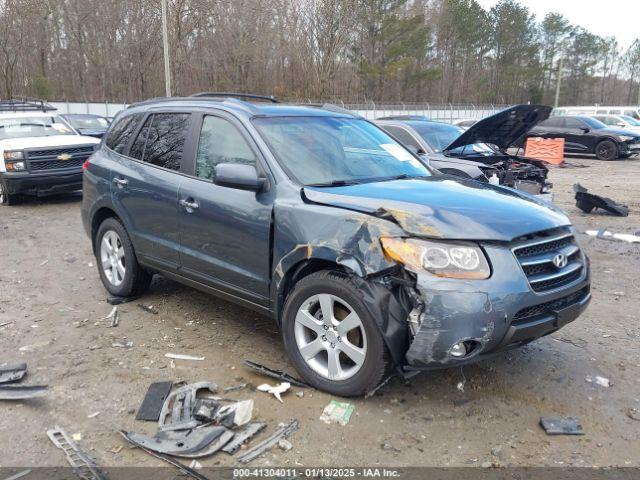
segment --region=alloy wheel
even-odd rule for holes
[[[101,264],[105,275],[109,282],[115,286],[119,286],[124,280],[126,270],[125,251],[121,240],[118,234],[112,230],[108,230],[102,237],[100,249]]]
[[[362,321],[354,309],[346,302],[337,296],[330,294],[317,294],[304,301],[298,310],[295,318],[294,335],[299,352],[303,359],[309,367],[324,378],[335,381],[345,380],[356,374],[364,366],[367,350],[367,342],[366,335]]]

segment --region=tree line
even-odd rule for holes
[[[554,12],[539,20],[515,0],[501,0],[487,11],[474,0],[168,0],[168,27],[173,94],[185,95],[201,91],[232,91],[266,93],[285,98],[357,102],[499,103],[506,104],[525,102],[553,104],[560,77],[559,104],[640,104],[640,40],[624,51],[613,38],[597,36]],[[3,97],[30,96],[52,100],[129,102],[164,95],[161,0],[0,0],[0,93]]]

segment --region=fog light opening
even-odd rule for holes
[[[463,358],[471,356],[477,349],[479,345],[479,343],[475,341],[471,340],[456,343],[451,347],[449,352],[452,357],[457,358]]]

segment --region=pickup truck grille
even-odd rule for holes
[[[85,146],[61,147],[51,149],[25,150],[28,166],[31,171],[37,171],[61,169],[74,168],[80,168],[84,162],[94,151],[94,145]],[[59,156],[70,157],[65,160]]]
[[[554,290],[570,284],[582,276],[585,268],[583,256],[571,232],[567,229],[557,229],[530,236],[518,242],[512,248],[513,252],[520,264],[533,290],[542,293]]]

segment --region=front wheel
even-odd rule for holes
[[[0,180],[0,205],[7,206],[9,205],[13,205],[17,202],[18,196],[14,194],[9,194],[4,185]]]
[[[363,395],[378,386],[390,368],[389,352],[375,322],[360,299],[359,291],[350,278],[337,272],[323,271],[308,275],[298,283],[288,297],[283,312],[283,330],[284,344],[288,354],[297,371],[312,386],[339,396],[354,396]]]
[[[598,159],[607,161],[616,159],[618,156],[618,148],[615,142],[611,140],[603,140],[596,145],[595,150],[595,154]]]
[[[150,285],[152,276],[139,265],[131,242],[127,232],[123,225],[116,218],[107,218],[99,227],[96,235],[95,246],[95,253],[100,276],[104,286],[112,295],[126,297],[142,294]]]

